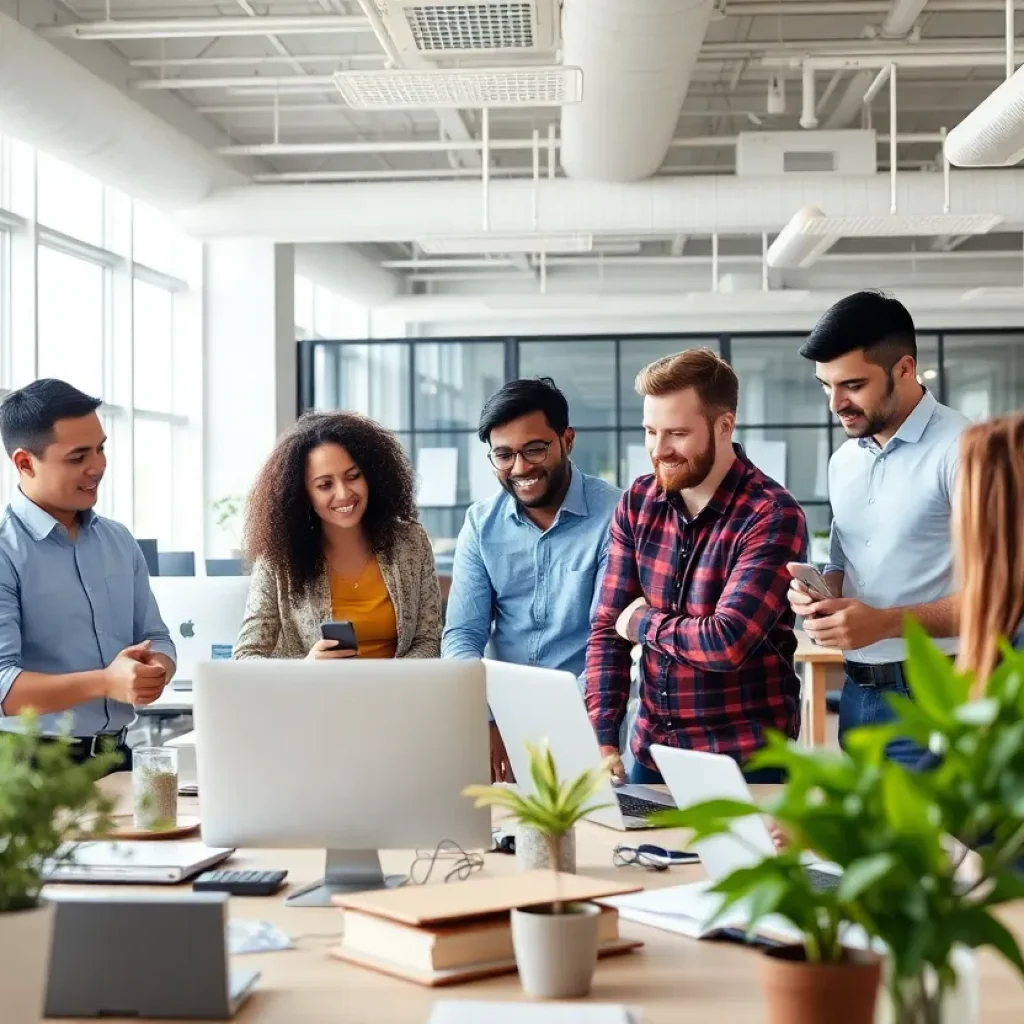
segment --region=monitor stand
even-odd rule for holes
[[[332,896],[358,892],[398,887],[405,881],[405,877],[400,875],[384,876],[377,850],[360,850],[356,851],[326,850],[325,878],[295,892],[284,900],[287,905],[295,907],[315,907],[332,906]]]

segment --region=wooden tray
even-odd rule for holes
[[[175,828],[163,830],[154,830],[138,829],[134,826],[133,815],[129,813],[111,816],[112,827],[101,837],[95,838],[133,840],[168,840],[186,838],[199,832],[201,823],[199,817],[179,815]]]

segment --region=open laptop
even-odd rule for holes
[[[158,893],[132,892],[130,896],[93,891],[64,891],[47,896],[54,903],[55,914],[45,1006],[45,1017],[201,1020],[230,1020],[259,978],[258,971],[229,968],[226,934],[228,896],[222,893]]]
[[[249,577],[157,577],[149,581],[161,614],[177,650],[177,668],[170,689],[191,692],[196,664],[206,661],[229,659],[243,621],[250,581]]]
[[[651,754],[677,805],[683,809],[708,800],[721,799],[751,802],[753,798],[739,765],[727,755],[652,745]],[[751,815],[733,822],[730,833],[708,838],[692,845],[711,880],[717,882],[738,869],[755,865],[767,857],[776,856],[776,849],[767,825],[761,815]],[[816,860],[806,868],[813,885],[823,891],[830,891],[838,886],[840,877],[839,867]]]
[[[601,764],[601,754],[576,678],[568,672],[498,662],[486,660],[488,703],[506,748],[511,766],[518,784],[532,788],[526,743],[537,744],[547,739],[562,779],[571,779]],[[609,805],[589,815],[589,820],[619,830],[651,828],[646,819],[649,814],[676,806],[669,795],[645,786],[613,785],[610,779],[594,796],[593,803]]]
[[[62,846],[54,859],[43,865],[43,878],[45,882],[166,885],[178,884],[224,861],[235,851],[231,848],[210,848],[199,842],[103,841],[86,841]]]

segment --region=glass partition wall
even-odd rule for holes
[[[574,459],[581,469],[624,487],[649,468],[641,425],[642,401],[633,388],[637,372],[653,360],[688,348],[708,346],[732,363],[740,380],[737,438],[754,462],[785,485],[804,506],[812,536],[826,533],[831,519],[827,488],[827,460],[846,435],[830,415],[812,365],[798,355],[802,337],[791,334],[725,334],[717,336],[682,335],[477,338],[343,342],[318,340],[301,341],[300,402],[302,408],[355,410],[370,415],[399,434],[420,474],[421,513],[441,562],[451,553],[467,506],[497,490],[484,447],[476,438],[476,425],[483,402],[507,380],[529,376],[550,376],[567,396],[577,437]],[[943,400],[975,420],[1024,407],[1024,332],[952,331],[919,335],[919,367],[922,381]]]

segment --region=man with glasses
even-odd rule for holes
[[[503,492],[470,508],[457,543],[441,656],[466,659],[480,658],[490,643],[490,656],[501,661],[570,671],[579,677],[584,668],[591,609],[595,602],[607,555],[610,522],[621,492],[602,479],[584,474],[570,460],[575,440],[565,396],[550,378],[510,381],[485,404],[477,435],[490,448],[489,457]],[[497,782],[510,778],[505,750],[495,724],[491,723],[492,774]]]

